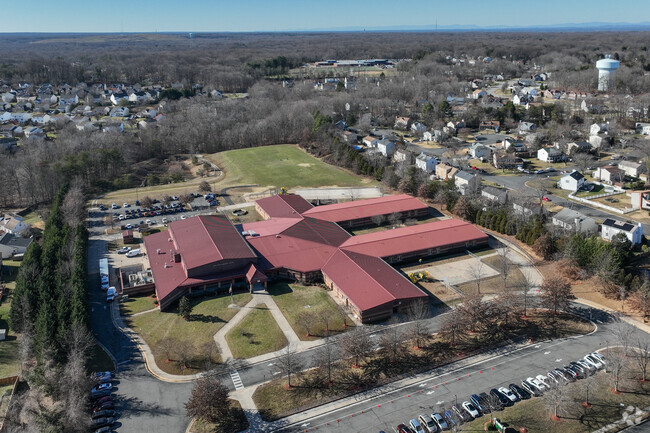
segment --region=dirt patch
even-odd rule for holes
[[[310,163],[300,163],[296,165],[299,165],[297,166],[304,167],[310,167],[313,165]]]
[[[457,300],[463,297],[459,293],[448,287],[442,283],[438,282],[420,282],[416,285],[431,297],[434,304],[439,302],[445,303],[449,303]]]

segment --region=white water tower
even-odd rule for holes
[[[598,84],[598,91],[607,91],[613,84],[614,72],[618,69],[620,64],[619,61],[612,59],[610,55],[606,55],[604,59],[598,60],[596,66],[599,71]]]

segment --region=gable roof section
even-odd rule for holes
[[[11,247],[22,247],[26,248],[33,242],[33,238],[18,237],[12,234],[8,233],[3,233],[5,234],[0,234],[0,245],[5,245]]]
[[[258,200],[255,202],[259,207],[263,209],[270,218],[299,218],[301,213],[307,211],[313,207],[309,202],[305,200],[302,196],[294,194],[283,194],[281,195],[276,195]]]
[[[169,225],[169,234],[173,240],[173,244],[169,243],[169,248],[174,248],[181,252],[183,262],[188,269],[199,267],[217,261],[225,259],[235,259],[256,258],[255,254],[241,235],[225,215],[210,215],[208,216],[199,216],[177,221]]]
[[[602,225],[605,226],[611,227],[619,230],[627,232],[631,232],[635,230],[639,226],[626,222],[624,222],[616,220],[609,218],[608,218],[603,221]]]
[[[570,173],[565,175],[566,176],[568,176],[578,181],[581,179],[584,179],[584,177],[581,173],[577,171],[574,171]]]
[[[445,246],[451,243],[464,243],[470,241],[486,241],[488,236],[471,224],[455,219],[449,219],[434,222],[354,236],[341,245],[341,248],[350,251],[384,258],[395,255]]]
[[[377,198],[334,204],[315,207],[303,213],[304,216],[334,222],[341,222],[355,219],[368,218],[377,215],[385,215],[397,212],[405,212],[424,209],[428,208],[428,206],[416,198],[405,194],[386,196]]]
[[[420,298],[426,298],[425,294],[397,271],[381,259],[366,255],[343,250],[337,250],[324,266],[322,270],[325,275],[336,284],[343,293],[361,310],[368,310],[384,304],[398,301],[403,299]]]

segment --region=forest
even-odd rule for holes
[[[180,82],[189,97],[163,99],[156,108],[166,116],[155,128],[129,130],[123,133],[78,131],[72,124],[62,125],[54,140],[28,140],[14,153],[0,156],[0,182],[8,187],[0,189],[0,206],[27,206],[51,201],[64,183],[79,178],[89,193],[142,185],[146,176],[141,167],[142,163],[165,160],[176,155],[284,143],[298,143],[312,152],[381,178],[382,161],[369,162],[334,151],[337,147],[321,124],[323,117],[334,123],[343,119],[362,132],[374,125],[391,127],[396,115],[410,115],[421,120],[429,127],[439,127],[451,118],[451,110],[442,103],[451,95],[464,96],[471,91],[470,80],[499,72],[510,78],[526,76],[534,69],[551,73],[550,85],[567,90],[594,91],[596,83],[595,61],[607,52],[622,62],[609,103],[615,108],[614,115],[623,120],[630,94],[647,107],[650,103],[645,94],[650,92],[650,60],[647,56],[647,32],[612,33],[457,33],[429,32],[425,33],[279,33],[257,34],[195,34],[193,38],[179,34],[73,35],[3,35],[0,39],[0,83],[16,84],[20,82],[62,84],[109,82],[169,85]],[[394,70],[386,70],[386,74],[357,76],[353,90],[315,91],[309,68],[300,68],[304,63],[325,59],[381,58],[402,59]],[[584,127],[585,117],[573,116],[557,103],[548,110],[533,110],[523,116],[510,109],[497,110],[476,103],[469,106],[463,117],[470,128],[485,119],[500,118],[512,122],[523,117],[547,126],[551,132],[550,138]],[[215,99],[204,92],[192,97],[194,88],[246,93],[248,97]],[[451,65],[450,57],[467,58],[490,55],[491,63],[477,62],[475,67]]]

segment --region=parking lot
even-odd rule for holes
[[[469,401],[473,394],[490,394],[490,390],[515,384],[521,386],[522,380],[542,374],[546,375],[549,370],[563,367],[576,360],[607,345],[607,339],[611,337],[605,324],[600,324],[596,332],[583,336],[526,345],[518,349],[494,353],[480,360],[437,368],[429,374],[410,381],[408,385],[388,387],[380,392],[376,390],[364,395],[359,395],[356,403],[350,404],[327,411],[322,408],[315,410],[313,416],[309,418],[302,416],[300,422],[282,427],[275,431],[287,431],[296,432],[310,430],[340,432],[349,431],[375,433],[379,431],[391,432],[396,431],[399,424],[408,425],[410,420],[424,414],[438,413],[442,415],[454,405]]]

